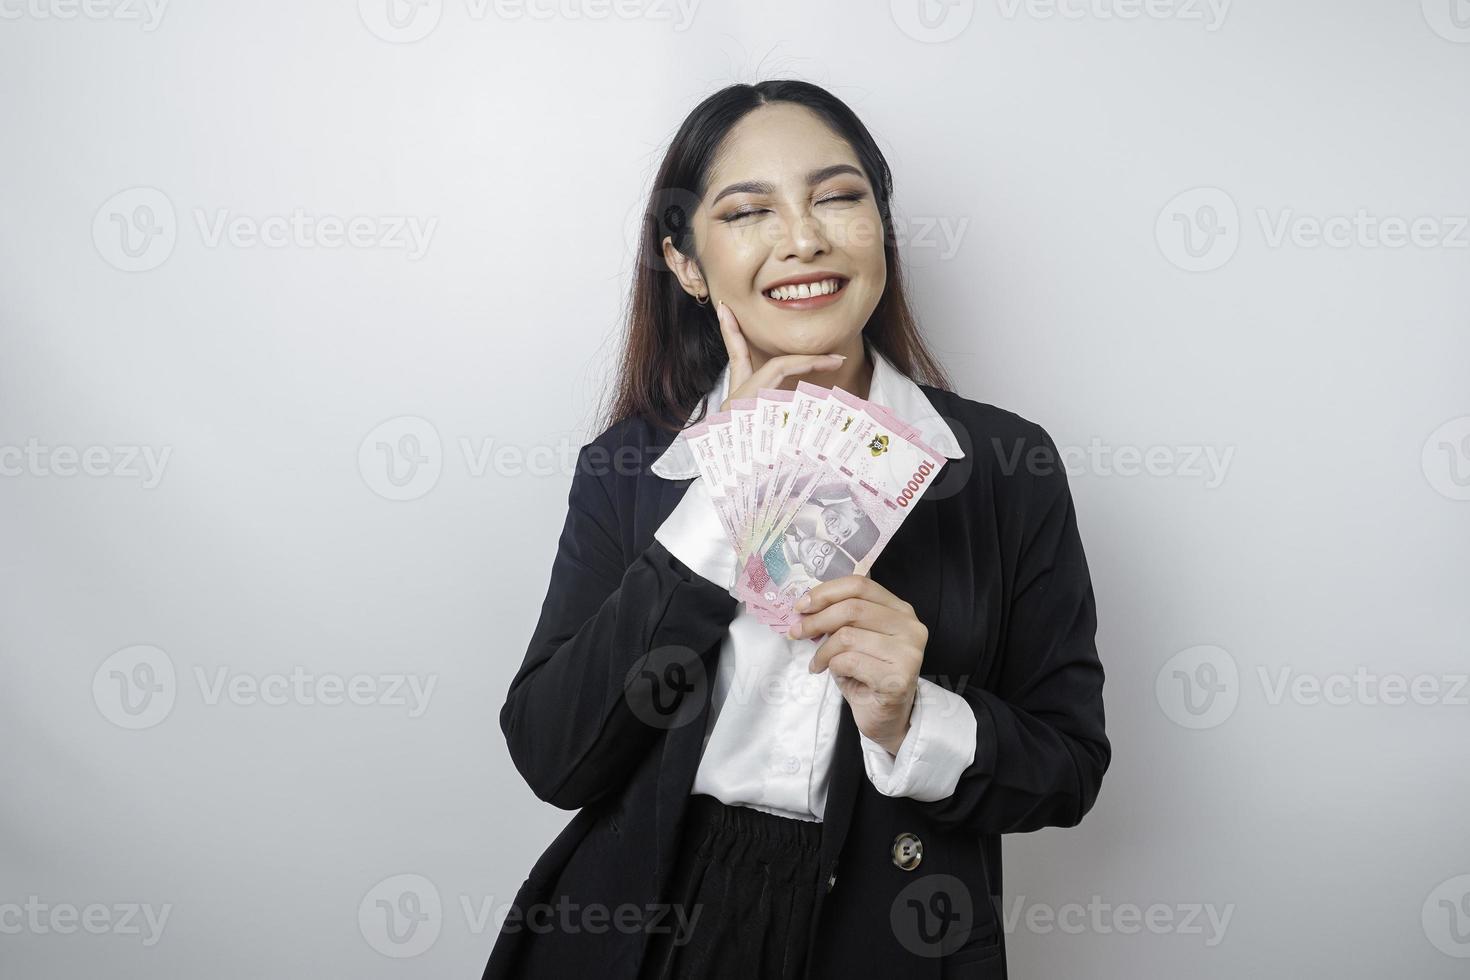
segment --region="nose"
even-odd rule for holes
[[[830,249],[830,244],[819,221],[806,209],[800,209],[785,223],[786,235],[778,247],[781,259],[793,259],[801,261],[809,261],[818,256],[826,254]]]

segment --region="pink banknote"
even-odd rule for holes
[[[923,442],[917,430],[888,409],[838,388],[828,389],[801,382],[795,391],[761,389],[756,398],[732,402],[730,411],[712,416],[685,434],[737,558],[738,577],[732,591],[760,621],[783,633],[798,617],[792,607],[798,598],[818,583],[851,574],[866,574],[916,503],[937,478],[946,458]]]

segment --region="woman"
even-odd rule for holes
[[[920,337],[906,300],[890,219],[891,175],[872,137],[844,103],[810,83],[777,81],[728,87],[703,101],[682,124],[657,174],[640,246],[627,343],[608,427],[581,452],[541,617],[500,716],[515,766],[540,798],[578,813],[533,866],[497,937],[484,977],[1004,977],[999,835],[1076,824],[1093,805],[1108,762],[1092,589],[1066,478],[1050,436],[1036,423],[955,394]],[[840,387],[890,408],[949,459],[940,479],[914,506],[867,576],[830,576],[810,591],[788,636],[774,632],[731,596],[735,559],[680,429],[766,387],[794,388],[799,381]],[[836,295],[792,299],[770,290],[791,281],[828,280]],[[848,533],[840,507],[822,534]]]

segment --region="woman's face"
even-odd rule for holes
[[[887,281],[881,219],[872,189],[852,148],[809,109],[790,103],[772,103],[751,111],[730,131],[712,167],[707,191],[694,216],[695,250],[712,303],[723,301],[735,314],[747,343],[768,357],[791,353],[843,352],[851,350],[880,299]],[[833,273],[846,281],[835,300],[813,310],[784,307],[763,292],[786,278],[820,271]]]

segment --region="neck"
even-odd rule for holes
[[[873,362],[868,356],[862,335],[858,334],[849,339],[845,344],[832,349],[829,353],[846,354],[846,361],[839,368],[829,371],[820,371],[786,378],[777,387],[784,390],[794,390],[801,381],[823,388],[838,387],[863,399],[868,399],[874,368]],[[751,346],[750,351],[752,369],[757,372],[772,356]]]

